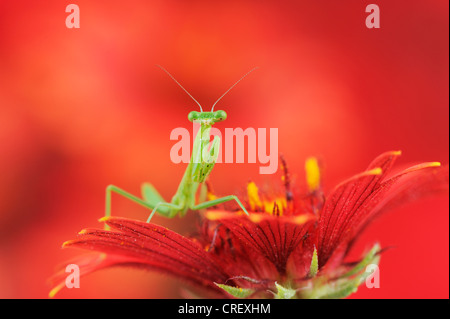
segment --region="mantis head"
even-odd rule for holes
[[[218,122],[223,121],[227,118],[227,114],[226,112],[222,110],[217,110],[219,111],[209,112],[201,112],[193,111],[188,114],[188,120],[192,122],[200,122],[201,124],[212,125]]]

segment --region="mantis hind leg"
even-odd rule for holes
[[[151,203],[153,202],[147,201],[144,197],[144,200],[121,189],[113,185],[108,185],[106,189],[105,204],[105,217],[111,217],[111,196],[113,192],[118,194],[142,206],[146,208],[151,209],[156,212],[155,207],[159,202],[164,201],[160,195],[155,191],[154,195],[155,199],[157,194],[161,200],[156,203]],[[158,212],[164,215],[169,213],[169,209],[164,207],[160,207],[162,208],[158,208]],[[104,229],[110,229],[106,224]]]

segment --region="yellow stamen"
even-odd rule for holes
[[[286,197],[280,197],[273,200],[265,200],[263,201],[264,211],[269,214],[272,215],[274,211],[274,209],[275,203],[278,207],[278,212],[280,217],[283,213],[284,208],[287,207]]]
[[[262,207],[262,203],[259,196],[258,192],[258,188],[254,182],[249,182],[247,186],[247,194],[249,202],[250,207],[253,212],[256,208],[260,208]]]
[[[315,157],[311,157],[306,160],[305,164],[306,178],[309,189],[312,192],[316,191],[320,186],[320,170],[317,159]]]

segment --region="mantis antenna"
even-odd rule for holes
[[[220,100],[234,87],[249,74],[259,67],[256,67],[252,69],[243,76],[228,89],[223,95],[219,97],[213,105],[211,111],[212,113],[214,109],[214,107],[219,101]]]
[[[156,65],[160,68],[172,78],[175,82],[177,84],[184,90],[186,94],[192,98],[200,108],[200,111],[203,112],[202,108],[199,102],[183,87],[168,71],[161,66],[160,65]]]

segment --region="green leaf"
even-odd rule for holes
[[[256,291],[254,289],[246,288],[235,287],[223,284],[221,284],[215,283],[215,285],[224,290],[231,295],[236,298],[240,298],[240,299],[249,297],[251,295]]]
[[[313,278],[317,275],[318,269],[318,259],[317,250],[314,244],[314,250],[312,258],[309,272],[308,276],[309,278]]]
[[[329,299],[344,298],[357,291],[358,287],[362,284],[371,273],[366,271],[366,267],[370,264],[374,264],[378,265],[380,258],[378,254],[380,250],[379,244],[375,244],[372,249],[368,252],[360,262],[338,279],[334,281],[328,281],[324,278],[316,277],[313,281],[313,287],[311,290],[302,292],[302,296],[306,298],[321,299]]]
[[[275,282],[275,285],[277,289],[277,293],[275,295],[275,299],[292,299],[294,298],[296,294],[296,290],[294,289],[284,287]]]

